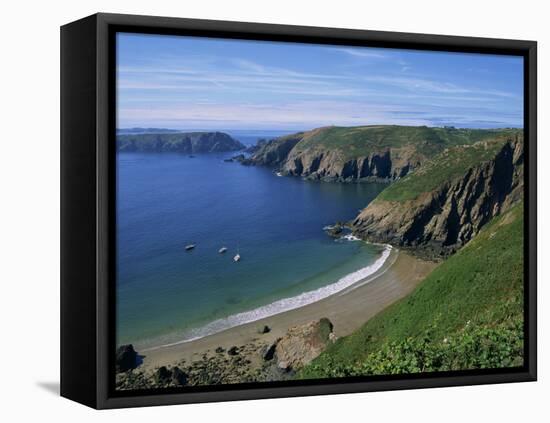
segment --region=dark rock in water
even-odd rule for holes
[[[227,353],[230,355],[234,356],[238,354],[239,353],[239,349],[235,346],[232,346],[232,347],[228,349]]]
[[[217,347],[215,350],[215,352],[219,354],[224,352],[225,351],[224,348],[220,347]]]
[[[259,329],[259,333],[261,334],[265,334],[270,332],[271,330],[271,328],[269,326],[265,325],[263,327]]]
[[[158,368],[154,375],[155,382],[162,385],[170,382],[172,378],[172,372],[164,366],[163,366],[159,368]]]
[[[184,372],[178,367],[174,367],[172,370],[171,380],[173,384],[178,385],[186,385],[188,381],[188,375]]]
[[[222,161],[226,162],[243,162],[246,158],[247,157],[243,154],[239,154],[229,158],[227,158]]]
[[[337,238],[338,237],[341,235],[344,229],[344,226],[338,223],[334,225],[325,230],[329,236]]]
[[[240,154],[232,157],[232,161],[242,162],[242,161],[246,159],[246,156],[244,154]]]
[[[269,345],[266,346],[262,354],[262,358],[266,361],[272,360],[275,354],[277,344],[278,340],[273,343]]]
[[[138,364],[138,357],[137,353],[134,349],[132,344],[127,344],[119,347],[116,352],[116,368],[118,372],[124,372],[136,368]]]
[[[346,233],[350,232],[350,228],[349,228],[348,224],[347,224],[343,222],[337,222],[333,224],[335,225],[325,227],[324,229],[327,234],[328,235],[334,238],[340,238]]]

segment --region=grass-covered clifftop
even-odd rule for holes
[[[188,154],[236,151],[246,148],[244,145],[227,134],[222,132],[179,132],[177,133],[167,132],[161,133],[146,133],[117,135],[116,139],[117,145],[117,151],[124,152],[175,152]]]
[[[523,140],[521,134],[511,135],[501,135],[496,138],[471,144],[447,148],[415,170],[387,187],[352,221],[355,234],[369,241],[387,243],[400,247],[409,248],[415,253],[433,258],[451,254],[474,237],[485,224],[521,199],[523,190]]]
[[[332,126],[319,128],[275,139],[261,146],[244,164],[266,165],[278,168],[284,174],[330,181],[354,181],[366,179],[376,179],[395,180],[406,175],[446,149],[460,145],[470,145],[477,142],[505,136],[514,136],[522,131],[514,129],[459,129],[448,127],[442,128],[387,125],[376,125],[372,126],[346,127]]]
[[[400,201],[413,200],[423,193],[434,191],[444,184],[464,176],[468,170],[480,164],[494,159],[508,142],[518,142],[518,135],[510,136],[502,134],[485,141],[455,146],[447,148],[429,160],[421,167],[414,172],[404,177],[397,183],[393,184],[382,192],[378,199],[388,201]]]
[[[447,127],[408,126],[388,125],[371,125],[373,126],[341,127],[334,126],[317,129],[306,133],[296,150],[305,151],[311,148],[317,148],[341,151],[345,159],[367,155],[375,151],[379,151],[389,148],[399,148],[409,146],[420,154],[430,157],[451,146],[471,144],[506,134],[517,133],[516,129],[463,129]]]
[[[407,297],[395,303],[369,321],[360,329],[351,335],[338,340],[299,373],[298,378],[319,378],[344,376],[392,374],[522,366],[523,362],[523,272],[524,268],[523,245],[523,205],[521,201],[508,211],[492,220],[474,239],[440,265]]]

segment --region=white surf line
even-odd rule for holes
[[[144,352],[178,345],[196,340],[211,335],[215,334],[234,327],[253,322],[314,303],[344,290],[360,281],[364,280],[379,270],[390,256],[392,246],[386,245],[380,257],[372,264],[344,276],[334,283],[317,289],[312,291],[305,292],[296,296],[282,299],[261,307],[248,311],[232,315],[226,318],[218,319],[200,328],[190,330],[188,337],[179,341],[148,348],[141,350]]]
[[[387,267],[383,271],[379,273],[374,273],[369,277],[351,286],[345,290],[340,292],[338,296],[346,295],[348,293],[377,279],[383,275],[388,271],[389,271],[392,266],[396,261],[398,257],[399,250],[393,246],[391,251],[395,251],[396,254],[393,255],[391,263],[388,263]],[[391,256],[387,258],[389,259],[391,257]]]

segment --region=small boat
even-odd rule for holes
[[[196,244],[190,244],[185,246],[185,250],[188,251],[193,250],[195,248]]]
[[[219,253],[221,254],[225,253],[228,249],[227,247],[223,247],[219,249]]]
[[[276,172],[276,176],[281,177],[283,176],[281,172]]]
[[[241,257],[239,253],[238,253],[234,256],[233,260],[236,262],[240,261]]]

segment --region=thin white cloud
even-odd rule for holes
[[[237,57],[191,56],[157,57],[149,61],[120,66],[117,71],[118,81],[119,127],[134,126],[161,126],[179,128],[253,128],[257,125],[266,128],[309,128],[328,125],[355,125],[393,123],[412,125],[438,125],[442,122],[467,122],[473,120],[515,122],[521,119],[521,110],[512,110],[507,117],[503,112],[509,108],[502,99],[519,97],[509,92],[460,85],[457,80],[440,75],[435,78],[410,72],[413,66],[400,59],[399,54],[389,54],[366,48],[344,48],[334,47],[337,51],[349,56],[350,60],[341,60],[342,67],[303,66],[290,61],[287,68],[260,63],[257,58],[247,59]],[[369,66],[384,61],[384,66]]]
[[[487,95],[501,97],[515,97],[514,94],[506,92],[494,90],[487,90],[463,87],[453,83],[443,82],[412,77],[394,76],[367,76],[363,78],[365,81],[379,83],[393,86],[405,89],[411,91],[420,91],[447,94],[470,94]]]
[[[391,105],[381,102],[320,100],[312,101],[298,101],[276,104],[235,103],[230,104],[204,100],[200,102],[187,102],[160,104],[155,107],[144,107],[139,104],[133,105],[127,104],[119,109],[119,127],[142,125],[181,128],[252,129],[259,127],[278,129],[298,128],[309,129],[321,126],[332,125],[350,126],[372,124],[393,124],[438,126],[452,123],[456,126],[469,126],[474,120],[481,125],[483,123],[489,126],[520,126],[522,121],[522,110],[514,110],[504,113],[489,107],[479,107],[475,109],[448,104],[444,105],[417,103],[413,110],[407,105]]]
[[[364,49],[366,48],[337,48],[336,50],[345,54],[356,57],[367,58],[384,59],[388,57],[387,55],[380,52]]]

